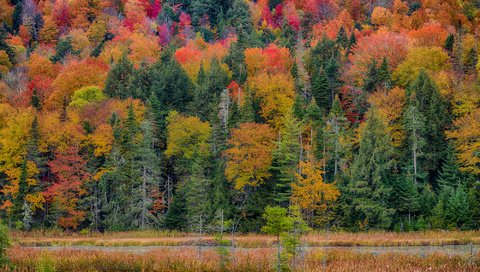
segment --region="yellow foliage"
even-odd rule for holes
[[[476,108],[466,115],[458,118],[454,121],[454,129],[446,132],[447,138],[454,139],[457,152],[458,160],[462,163],[462,170],[470,172],[477,175],[480,174],[480,108]]]
[[[415,47],[410,50],[407,55],[406,60],[397,67],[393,74],[393,78],[398,81],[399,85],[406,86],[410,82],[414,80],[422,69],[431,72],[436,72],[448,69],[450,64],[448,62],[449,58],[448,54],[443,51],[441,47]]]
[[[274,145],[275,134],[266,124],[244,123],[238,128],[232,130],[232,135],[229,141],[230,148],[225,151],[225,155],[227,158],[227,164],[225,170],[226,179],[235,183],[235,189],[243,191],[246,186],[259,186],[266,178],[270,177],[269,168],[272,161],[272,152]]]
[[[165,152],[167,157],[180,156],[186,159],[192,159],[193,157],[200,156],[205,157],[209,154],[210,146],[209,141],[212,132],[209,122],[203,122],[197,117],[184,116],[175,111],[172,111],[167,118],[168,125],[167,126],[167,148]]]
[[[301,173],[296,173],[297,181],[291,185],[292,187],[292,194],[291,199],[294,204],[299,206],[303,210],[310,214],[320,214],[330,208],[340,195],[340,191],[336,188],[335,183],[329,184],[323,182],[323,176],[324,173],[320,168],[319,164],[315,162],[311,155],[307,160],[299,162],[299,168],[301,169]]]
[[[397,147],[401,147],[405,134],[403,130],[402,119],[403,110],[406,100],[406,95],[404,90],[398,87],[396,87],[387,93],[380,91],[374,93],[370,96],[368,100],[371,105],[376,108],[376,110],[379,115],[385,122],[387,126],[388,131],[392,137],[393,142],[392,145]]]

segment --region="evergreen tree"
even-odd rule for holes
[[[408,147],[408,151],[409,155],[407,160],[409,161],[407,168],[411,171],[411,176],[415,184],[423,180],[427,176],[422,167],[424,155],[423,151],[426,145],[425,134],[426,121],[423,115],[417,108],[417,106],[412,103],[408,105],[406,111],[404,115],[404,128],[407,136],[406,143]]]
[[[345,30],[342,25],[339,30],[336,36],[336,38],[335,42],[341,47],[345,49],[346,48],[349,46],[349,38],[348,38]]]
[[[371,63],[370,63],[368,71],[364,81],[363,90],[368,93],[370,93],[376,90],[377,85],[379,81],[379,77],[377,67],[377,63],[375,59],[372,59]]]
[[[414,176],[411,171],[407,171],[406,175],[399,176],[396,181],[394,187],[395,199],[396,207],[399,213],[403,215],[407,215],[408,222],[408,226],[405,230],[412,230],[412,215],[419,211],[420,202],[419,204],[420,197],[417,184]]]
[[[346,150],[343,148],[341,143],[342,139],[345,135],[347,128],[347,120],[341,107],[339,97],[335,97],[332,109],[328,115],[326,125],[324,129],[324,139],[325,149],[328,153],[323,159],[329,161],[327,168],[323,170],[331,175],[332,181],[336,181],[340,172],[340,165],[343,158]]]
[[[110,97],[120,98],[124,99],[132,96],[129,86],[134,72],[133,64],[128,59],[126,55],[123,55],[121,59],[116,63],[113,66],[109,72],[105,85],[104,93]]]
[[[14,64],[15,64],[15,52],[13,48],[8,44],[6,40],[8,36],[8,32],[5,29],[3,24],[0,24],[0,51],[5,51],[7,54],[11,63]]]
[[[36,110],[40,111],[42,108],[42,106],[41,101],[36,88],[35,89],[34,87],[32,96],[31,98],[30,105],[36,109]]]
[[[392,82],[391,75],[386,57],[384,57],[382,63],[378,69],[378,83],[382,89],[387,90],[391,89],[392,85]]]
[[[353,197],[352,204],[357,224],[367,229],[388,228],[391,224],[394,211],[389,205],[388,200],[390,196],[392,179],[394,179],[393,168],[391,140],[384,124],[373,108],[369,113],[365,128],[362,132],[358,153],[354,160],[351,174],[352,178],[352,184],[351,189]]]
[[[312,79],[312,93],[318,106],[326,112],[330,109],[332,99],[331,96],[331,91],[325,71],[323,69],[319,70],[317,75]]]
[[[422,70],[407,92],[414,98],[413,105],[416,109],[423,117],[425,121],[425,140],[426,144],[424,150],[424,167],[425,171],[428,171],[428,179],[434,187],[436,186],[435,181],[442,162],[446,154],[446,149],[444,132],[450,120],[448,108],[448,104],[442,96],[433,80]]]
[[[447,37],[447,39],[445,41],[444,47],[448,52],[452,52],[454,44],[455,38],[453,34],[449,34]]]
[[[291,185],[296,179],[295,174],[297,171],[297,166],[299,161],[300,151],[300,144],[299,140],[300,136],[300,127],[297,121],[293,116],[290,115],[285,117],[283,129],[281,131],[281,136],[279,140],[277,149],[273,152],[273,160],[272,169],[274,173],[273,176],[273,182],[275,182],[274,189],[274,197],[276,204],[283,207],[287,207],[289,204],[291,193]]]

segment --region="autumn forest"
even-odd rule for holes
[[[480,228],[480,73],[479,55],[480,1],[397,0],[260,0],[0,0],[0,219],[11,229],[26,231],[41,229],[99,232],[155,229],[207,233],[227,229],[236,232],[269,232],[264,223],[285,210],[312,229],[356,231],[384,230],[391,231],[472,230]]]

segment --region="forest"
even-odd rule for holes
[[[385,230],[390,231],[471,230],[480,228],[480,73],[479,54],[480,0],[256,0],[0,0],[0,219],[12,229],[27,231],[38,229],[57,229],[69,232],[89,231],[93,232],[155,229],[205,233],[228,230],[234,232],[260,232],[265,224],[264,210],[280,207],[302,218],[311,229],[357,231]]]

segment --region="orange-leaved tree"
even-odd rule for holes
[[[271,128],[266,124],[248,123],[244,123],[237,128],[232,130],[231,138],[228,142],[230,146],[224,154],[227,158],[227,164],[225,170],[225,174],[228,180],[235,183],[235,189],[243,191],[245,187],[249,186],[256,187],[263,183],[266,178],[270,177],[269,169],[272,162],[272,151],[275,145],[275,134]]]

